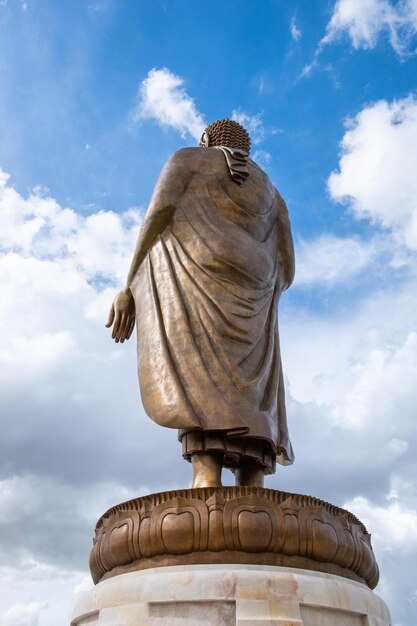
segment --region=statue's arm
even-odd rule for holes
[[[145,257],[152,247],[157,238],[165,229],[171,220],[175,205],[171,203],[159,205],[152,200],[141,227],[132,259],[126,283],[126,288],[130,288],[137,272]]]
[[[283,282],[281,286],[281,290],[286,290],[292,283],[294,279],[295,269],[295,262],[294,247],[288,210],[287,206],[285,202],[277,191],[276,202],[278,229],[278,251],[279,259],[282,269]]]
[[[130,286],[142,262],[160,234],[165,230],[171,220],[176,207],[188,184],[191,174],[191,169],[188,164],[187,154],[185,150],[180,150],[172,155],[164,167],[157,182],[146,214],[140,231],[128,275],[126,287]]]
[[[108,327],[113,326],[112,337],[117,343],[129,339],[133,331],[135,323],[135,306],[133,296],[130,287],[144,259],[159,236],[169,224],[176,207],[189,182],[191,175],[191,170],[187,165],[187,155],[183,149],[173,154],[164,167],[156,185],[148,209],[141,227],[128,275],[126,285],[117,295],[111,307],[106,325]]]

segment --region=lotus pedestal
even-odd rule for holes
[[[226,487],[183,490],[154,494],[118,505],[106,512],[98,522],[89,564],[96,587],[78,598],[73,614],[72,626],[273,626],[390,626],[389,612],[385,604],[372,590],[378,582],[378,569],[366,528],[351,513],[314,498],[267,489],[246,487]]]

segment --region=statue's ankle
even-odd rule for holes
[[[206,454],[208,453],[197,453],[192,455],[193,475],[193,481],[192,488],[207,487],[216,487],[221,486],[221,477],[222,465],[221,458],[216,455]]]
[[[265,476],[263,468],[257,465],[249,465],[244,465],[240,466],[235,469],[235,486],[243,486],[264,487],[264,476]]]

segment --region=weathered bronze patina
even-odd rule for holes
[[[275,460],[282,464],[291,464],[294,458],[287,426],[277,320],[277,309],[280,295],[292,283],[294,272],[293,245],[287,206],[265,173],[249,158],[250,140],[244,128],[231,120],[219,120],[208,127],[202,137],[200,147],[182,149],[172,155],[160,175],[138,239],[126,286],[114,300],[107,325],[113,325],[113,338],[119,343],[129,338],[137,321],[138,371],[143,405],[148,415],[160,425],[178,429],[184,457],[194,463],[194,487],[219,486],[222,465],[228,466],[235,471],[237,485],[263,485],[263,474],[275,472]]]
[[[349,512],[312,497],[253,487],[224,487],[173,491],[155,494],[120,504],[107,511],[97,523],[94,543],[90,558],[90,567],[94,582],[129,571],[172,565],[207,563],[241,563],[284,566],[319,571],[346,577],[375,588],[379,577],[378,567],[371,547],[370,536],[361,522]]]

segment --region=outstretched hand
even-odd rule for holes
[[[112,337],[116,343],[120,342],[123,343],[124,341],[129,339],[133,331],[135,323],[135,305],[132,293],[128,287],[127,287],[118,293],[111,307],[106,325],[109,329],[113,325]]]

